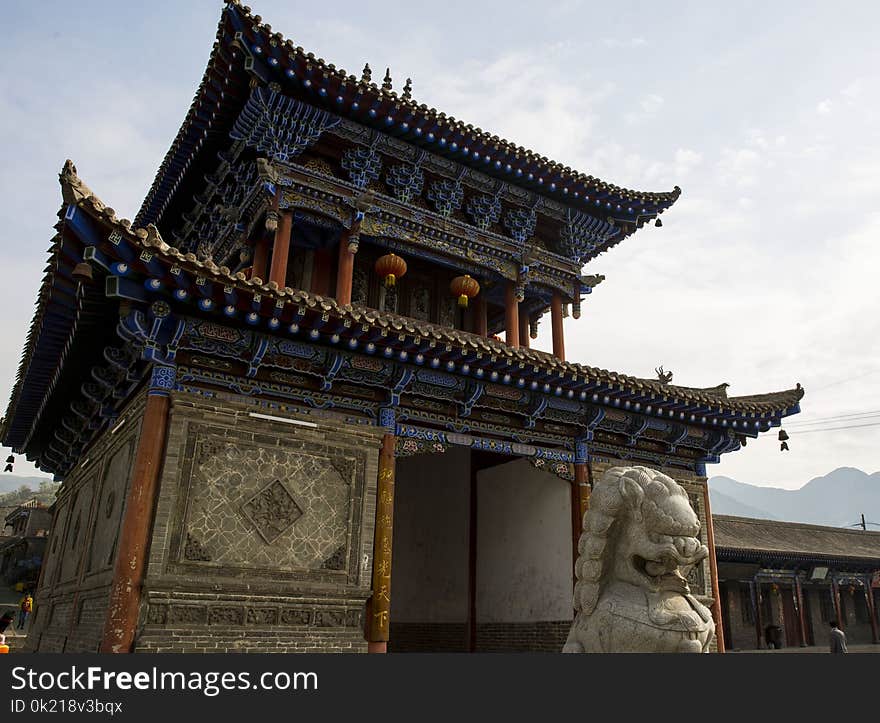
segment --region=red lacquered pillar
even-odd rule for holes
[[[170,406],[169,391],[174,387],[175,369],[169,366],[154,366],[143,416],[141,431],[135,458],[131,487],[125,505],[125,512],[119,535],[118,549],[113,580],[111,586],[109,607],[100,649],[103,653],[127,653],[132,651],[136,632],[154,510],[167,435],[168,413]]]

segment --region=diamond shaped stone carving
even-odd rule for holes
[[[242,506],[242,511],[245,516],[254,526],[257,531],[266,543],[270,544],[294,524],[302,515],[303,511],[282,482],[276,479],[261,490]]]

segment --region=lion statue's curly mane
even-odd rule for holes
[[[563,652],[706,652],[714,635],[714,624],[709,610],[692,595],[686,580],[687,573],[708,556],[708,549],[699,541],[700,521],[690,505],[685,490],[667,475],[645,467],[616,467],[608,470],[595,485],[579,542],[574,595],[575,618]]]

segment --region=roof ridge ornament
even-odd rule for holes
[[[669,372],[664,371],[663,365],[658,366],[660,367],[655,368],[655,371],[661,384],[670,384],[673,378],[673,371],[667,371]]]
[[[392,79],[390,73],[390,67],[386,69],[386,73],[384,77],[382,86],[382,90],[390,92],[392,91]]]
[[[62,197],[65,204],[76,204],[89,198],[97,200],[94,194],[91,190],[78,176],[76,167],[70,159],[67,158],[59,175],[59,181],[62,188]]]

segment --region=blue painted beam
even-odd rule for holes
[[[105,281],[105,295],[110,298],[121,298],[144,303],[148,302],[148,296],[142,285],[133,280],[114,276],[108,276]]]
[[[64,215],[65,225],[72,230],[84,245],[96,246],[104,239],[100,229],[93,219],[85,212],[81,210],[75,205],[72,204],[67,206]]]

